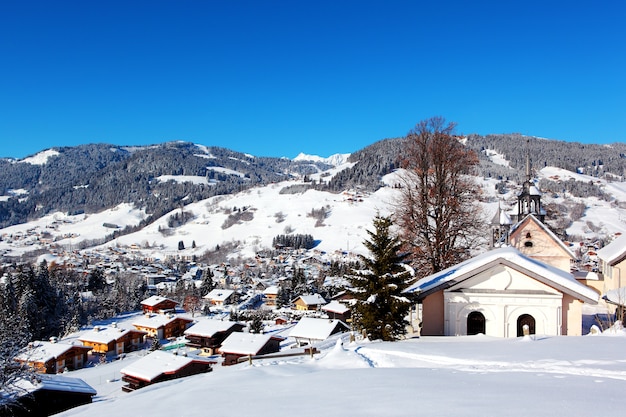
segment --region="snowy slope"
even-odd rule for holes
[[[281,234],[309,234],[320,243],[315,249],[328,252],[343,251],[366,253],[362,242],[367,236],[366,230],[371,229],[373,217],[378,213],[385,215],[392,212],[397,200],[397,190],[388,185],[371,194],[349,191],[339,194],[310,190],[293,194],[281,193],[286,187],[305,184],[299,181],[286,181],[244,191],[236,194],[215,197],[185,206],[182,210],[193,215],[193,219],[184,225],[173,229],[168,229],[168,218],[181,210],[174,210],[141,230],[118,238],[104,245],[134,250],[150,258],[161,259],[169,255],[199,255],[224,243],[238,242],[239,251],[231,256],[247,258],[252,257],[258,250],[270,247],[274,237]],[[66,249],[74,249],[84,241],[94,242],[116,231],[112,226],[138,225],[148,214],[130,205],[125,204],[98,214],[70,216],[59,212],[35,221],[0,230],[0,253],[15,257],[44,247],[47,241]],[[606,181],[552,167],[545,167],[538,174],[540,178],[585,181],[594,181],[615,198],[610,202],[592,198],[576,198],[569,196],[568,200],[583,202],[587,207],[583,217],[573,223],[567,230],[567,234],[591,238],[612,238],[617,233],[626,233],[626,183]],[[500,204],[505,209],[512,208],[518,191],[514,186],[503,196],[495,192],[496,179],[479,179],[483,189],[482,211],[486,219],[490,220]],[[343,163],[322,173],[310,175],[311,180],[327,179],[354,163]],[[233,211],[246,211],[247,218],[227,228],[228,219]],[[207,181],[200,177],[170,176],[161,180],[188,181]],[[312,210],[328,210],[328,217],[321,222],[311,216]],[[563,202],[562,195],[555,200],[553,196],[544,194],[542,198],[544,205],[552,201]],[[383,180],[388,184],[395,185],[394,174],[390,174]],[[184,251],[178,250],[179,242],[183,242]]]
[[[346,335],[340,343],[331,342],[316,357],[303,356],[260,360],[229,367],[217,366],[209,373],[153,385],[128,394],[122,392],[119,369],[138,359],[141,354],[130,355],[120,361],[67,374],[83,378],[99,392],[94,403],[65,412],[59,416],[128,415],[159,417],[208,415],[237,416],[297,415],[302,417],[361,416],[525,416],[565,415],[570,417],[594,415],[620,415],[624,409],[623,393],[626,388],[626,363],[623,359],[624,332],[607,335],[572,337],[543,337],[500,339],[477,336],[416,338],[398,342],[348,342]]]

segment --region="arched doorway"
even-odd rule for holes
[[[467,335],[485,334],[485,323],[486,321],[484,316],[481,312],[473,311],[468,315],[467,320]]]
[[[529,334],[535,334],[535,321],[534,317],[528,314],[523,314],[521,315],[520,315],[517,321],[517,336],[519,337],[524,336],[523,327],[528,324],[529,330]]]

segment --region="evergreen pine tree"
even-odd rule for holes
[[[200,291],[200,296],[203,297],[205,296],[211,291],[215,288],[215,283],[213,282],[213,278],[214,274],[212,272],[210,268],[206,268],[206,269],[203,274],[202,281],[199,289]]]
[[[375,231],[368,231],[371,240],[365,240],[364,244],[370,252],[371,258],[361,255],[361,261],[364,267],[347,277],[352,286],[350,291],[357,301],[354,307],[353,319],[358,329],[365,331],[371,340],[381,339],[387,341],[397,340],[406,333],[407,317],[410,307],[410,301],[402,292],[408,286],[411,279],[410,272],[401,264],[406,255],[400,253],[401,243],[398,237],[391,233],[392,222],[391,218],[378,215],[373,220]]]

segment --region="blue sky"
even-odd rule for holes
[[[225,147],[259,156],[295,156],[300,152],[325,156],[356,151],[380,139],[404,136],[418,121],[437,115],[457,123],[458,134],[520,133],[554,139],[594,143],[626,142],[626,3],[622,1],[591,2],[567,1],[328,1],[157,1],[25,1],[0,2],[0,156],[21,158],[50,147],[94,143],[138,145],[180,140]]]

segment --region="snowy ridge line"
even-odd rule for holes
[[[579,365],[587,365],[590,361],[565,361],[561,360],[549,361],[514,362],[496,361],[469,360],[447,356],[426,355],[397,351],[380,351],[361,346],[354,350],[369,363],[374,364],[378,367],[395,367],[382,365],[375,358],[395,357],[409,359],[416,362],[411,367],[423,368],[438,365],[442,368],[452,368],[456,370],[467,372],[497,373],[510,372],[544,373],[574,376],[597,377],[626,381],[626,371],[615,371],[606,369],[586,367],[579,367]],[[421,361],[424,366],[419,366]]]

